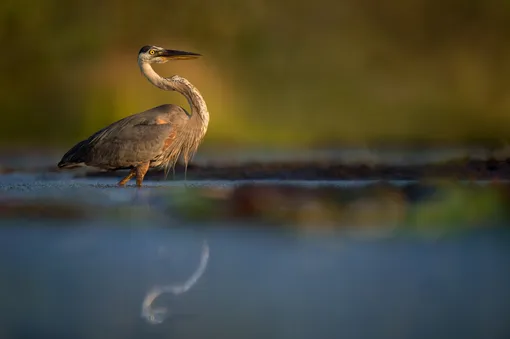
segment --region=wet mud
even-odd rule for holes
[[[413,180],[434,179],[457,180],[510,180],[510,160],[456,160],[443,163],[420,165],[377,165],[355,164],[343,164],[332,162],[284,162],[229,164],[201,165],[192,164],[187,167],[187,179],[196,180]],[[185,167],[179,164],[166,176],[163,170],[150,170],[146,177],[151,180],[180,179],[184,178]],[[76,176],[80,177],[120,177],[122,171],[113,172],[89,171]]]

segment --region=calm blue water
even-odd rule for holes
[[[66,222],[25,222],[23,227],[4,220],[0,233],[0,337],[5,338],[165,338],[169,337],[274,338],[504,338],[510,333],[510,265],[510,234],[496,233],[479,234],[435,241],[409,237],[380,240],[365,240],[344,236],[307,236],[285,231],[222,227],[181,227],[170,224],[164,228],[125,222],[121,225],[109,222],[99,222],[93,225],[75,222],[71,228]],[[204,275],[189,291],[179,296],[163,295],[155,303],[168,308],[173,316],[161,324],[153,325],[142,319],[140,312],[143,298],[154,285],[177,284],[184,282],[198,266],[203,239],[210,245],[210,259]]]
[[[361,232],[311,232],[296,227],[276,227],[262,223],[254,224],[217,219],[191,222],[174,213],[188,196],[183,182],[150,183],[143,190],[115,188],[115,179],[78,180],[32,175],[0,176],[0,211],[4,217],[0,221],[0,338],[123,338],[293,338],[510,338],[510,231],[485,228],[441,238],[425,237],[413,234],[368,237]],[[210,255],[205,272],[191,289],[179,295],[164,294],[155,301],[154,307],[167,307],[171,316],[160,324],[152,324],[141,316],[142,302],[154,286],[183,284],[199,266],[203,241],[208,243]],[[240,182],[188,182],[186,186],[228,190]],[[330,186],[365,186],[369,182],[330,182]],[[295,185],[329,185],[325,183],[299,182]]]

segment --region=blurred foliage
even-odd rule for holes
[[[200,52],[205,56],[202,60],[176,63],[157,67],[157,71],[167,76],[177,73],[188,78],[200,88],[208,103],[212,118],[205,145],[286,146],[306,147],[355,143],[359,144],[396,141],[456,142],[505,139],[510,121],[510,2],[498,0],[397,0],[285,1],[255,0],[122,2],[118,0],[85,2],[5,0],[0,4],[0,40],[5,49],[1,55],[0,102],[4,117],[0,129],[3,144],[66,145],[90,134],[113,120],[167,102],[186,104],[179,95],[155,89],[142,77],[136,64],[136,54],[141,46],[148,44]]]
[[[264,227],[310,233],[339,232],[350,233],[354,235],[383,237],[407,234],[432,237],[463,234],[478,230],[508,230],[510,198],[508,185],[442,182],[419,183],[402,186],[382,182],[363,186],[344,187],[326,186],[305,186],[286,184],[243,184],[235,186],[160,187],[137,192],[132,190],[121,193],[114,186],[112,190],[103,185],[97,185],[96,189],[82,189],[70,201],[64,191],[62,196],[54,195],[49,198],[4,197],[0,201],[0,218],[19,218],[41,220],[68,220],[70,225],[83,221],[83,225],[91,225],[104,221],[123,227],[177,227],[181,226]]]
[[[224,190],[222,195],[218,189],[205,189],[187,193],[188,198],[175,201],[169,215],[179,214],[185,221],[223,223],[227,221],[234,225],[238,223],[286,227],[307,232],[341,231],[351,231],[357,234],[383,236],[402,233],[419,234],[433,237],[457,234],[478,229],[486,229],[507,228],[510,215],[508,211],[510,200],[507,187],[498,185],[482,186],[475,184],[460,184],[438,182],[416,184],[400,187],[383,183],[370,185],[365,187],[303,187],[287,185],[242,185],[230,191]]]

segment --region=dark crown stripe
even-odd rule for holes
[[[145,46],[144,46],[140,49],[139,54],[141,53],[145,53],[149,51],[151,48],[152,47],[147,45]]]

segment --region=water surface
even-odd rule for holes
[[[15,338],[235,338],[504,338],[510,336],[510,267],[510,234],[507,227],[508,202],[504,184],[493,188],[489,182],[460,182],[450,186],[423,185],[415,181],[186,181],[147,181],[143,189],[115,187],[116,178],[74,178],[50,173],[28,174],[12,173],[0,177],[0,338]],[[181,284],[197,269],[204,240],[210,247],[210,258],[204,274],[190,290],[180,295],[163,295],[155,301],[155,307],[167,307],[171,316],[160,324],[152,324],[141,316],[142,301],[155,285]]]

